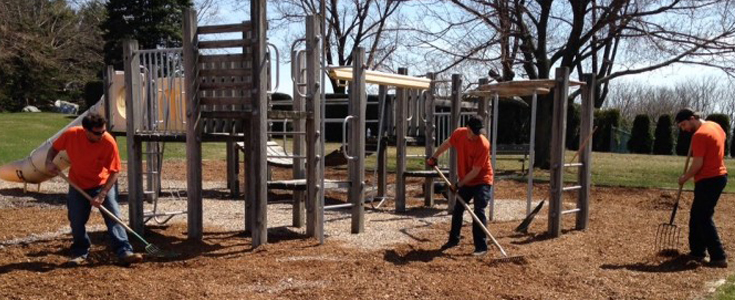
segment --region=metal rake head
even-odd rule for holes
[[[655,251],[662,255],[675,255],[679,253],[680,242],[681,236],[681,228],[675,225],[669,223],[665,223],[659,225],[657,230],[655,244]]]
[[[167,251],[162,250],[153,244],[147,244],[145,248],[146,253],[151,256],[153,257],[164,258],[169,258],[178,257],[179,255],[178,253]]]
[[[493,265],[507,263],[522,264],[520,265],[527,264],[528,262],[524,256],[505,256],[507,257],[496,258],[492,259],[488,264]]]

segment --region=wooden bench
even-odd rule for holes
[[[521,170],[522,174],[526,174],[525,164],[528,159],[529,154],[530,150],[529,144],[498,144],[496,151],[496,160],[514,160],[518,161],[522,163],[522,168]],[[523,158],[501,158],[500,155],[523,155]]]

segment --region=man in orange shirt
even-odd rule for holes
[[[485,226],[487,222],[485,212],[491,193],[493,181],[493,172],[489,156],[490,145],[486,137],[482,134],[483,120],[481,116],[473,116],[467,122],[467,127],[458,128],[452,134],[435,152],[431,157],[426,160],[426,164],[431,167],[437,165],[437,157],[451,147],[455,148],[457,152],[457,162],[459,181],[449,188],[455,191],[468,203],[474,199],[474,212]],[[460,234],[465,206],[455,203],[452,218],[452,223],[448,241],[441,249],[447,249],[458,245],[460,240]],[[487,251],[487,237],[479,225],[473,222],[473,237],[475,249],[473,255],[480,256],[485,255]]]
[[[709,266],[727,268],[726,255],[718,235],[713,218],[714,211],[720,196],[727,183],[727,170],[724,163],[724,152],[726,140],[726,135],[721,126],[714,122],[700,120],[699,114],[688,108],[678,111],[675,120],[682,131],[693,132],[691,144],[692,163],[688,171],[678,179],[680,186],[693,177],[695,182],[694,198],[690,212],[689,231],[689,241],[690,251],[689,255],[694,261],[705,262],[706,252],[710,254]]]
[[[72,257],[69,262],[70,265],[80,265],[86,261],[91,244],[85,225],[89,218],[92,206],[97,207],[103,206],[116,216],[120,216],[116,192],[113,187],[117,179],[121,168],[121,164],[117,144],[111,135],[106,132],[106,120],[98,114],[90,113],[82,119],[82,127],[71,127],[60,136],[53,144],[47,155],[46,164],[47,171],[55,175],[61,172],[53,162],[60,151],[66,150],[71,164],[69,179],[92,197],[94,201],[89,201],[79,192],[70,186],[67,200],[68,216],[70,223],[73,240],[71,251]],[[122,264],[136,263],[142,261],[142,255],[133,253],[125,228],[107,216],[103,215],[107,228],[112,247]]]

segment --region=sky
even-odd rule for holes
[[[724,73],[718,70],[701,66],[676,64],[653,71],[640,74],[624,76],[619,79],[621,81],[628,81],[639,82],[657,86],[672,86],[685,81],[698,77],[711,77],[721,79],[726,79],[727,77]],[[230,4],[225,2],[219,6],[215,17],[201,25],[237,23],[249,19],[249,13],[235,7]],[[292,86],[290,68],[290,53],[280,52],[280,67],[279,86],[277,92],[292,94]],[[291,45],[286,45],[284,33],[289,31],[279,31],[273,35],[269,36],[269,41],[277,46],[279,50],[288,49]],[[297,32],[303,32],[303,28],[296,28],[302,24],[295,24],[292,31]],[[327,92],[331,92],[331,86],[327,84]],[[270,35],[275,33],[269,32]]]

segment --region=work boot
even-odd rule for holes
[[[727,268],[728,266],[727,259],[721,259],[719,260],[712,260],[706,264],[708,265],[706,266],[717,268]]]
[[[119,257],[119,262],[124,265],[129,265],[134,263],[138,263],[142,262],[143,258],[142,255],[128,251],[123,254],[123,255]]]
[[[449,241],[442,245],[440,249],[442,250],[446,250],[450,248],[452,248],[458,246],[459,242],[457,241]]]
[[[487,250],[475,250],[472,255],[478,257],[485,256],[487,254]]]
[[[688,262],[692,262],[700,264],[704,264],[706,261],[706,257],[704,256],[693,255],[692,253],[689,253],[685,255],[686,259]]]
[[[82,265],[86,262],[86,256],[76,256],[67,261],[66,265],[67,264],[69,266],[74,267]]]

